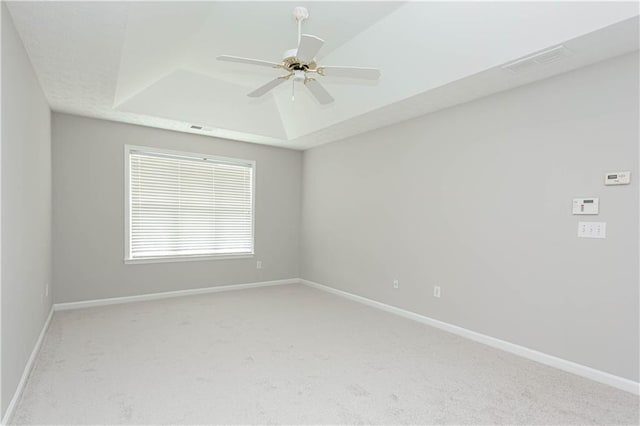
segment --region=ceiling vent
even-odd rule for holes
[[[204,132],[211,132],[214,130],[210,127],[209,127],[198,125],[190,125],[190,129],[193,130]]]
[[[533,69],[541,65],[549,64],[560,60],[567,57],[571,56],[572,52],[568,49],[561,45],[526,57],[507,64],[502,66],[502,69],[515,73],[519,73]]]

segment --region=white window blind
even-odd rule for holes
[[[245,255],[253,253],[253,162],[216,159],[196,154],[180,155],[134,150],[129,150],[129,259],[211,256],[220,255]]]

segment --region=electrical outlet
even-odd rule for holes
[[[394,289],[398,289],[399,287],[399,280],[395,279],[397,280],[393,280],[393,287]]]
[[[440,298],[441,296],[441,290],[440,286],[434,286],[433,291],[433,296],[437,298]]]
[[[48,282],[45,286],[45,297],[48,297],[49,295],[49,286]]]
[[[256,268],[258,269],[262,269],[262,261],[257,261],[256,264]]]

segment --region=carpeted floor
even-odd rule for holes
[[[280,286],[59,312],[55,313],[35,366],[12,421],[16,424],[380,424],[634,424],[640,422],[638,397],[348,300],[299,285]]]

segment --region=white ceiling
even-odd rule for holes
[[[339,139],[560,73],[614,56],[638,50],[638,2],[194,2],[49,2],[8,2],[8,6],[52,108],[57,111],[252,142],[302,149]],[[296,46],[297,29],[290,10],[303,4],[311,14],[302,31],[326,39],[317,61],[325,65],[380,67],[383,75],[378,83],[326,77],[321,80],[337,101],[322,107],[302,87],[296,87],[295,101],[291,101],[291,84],[283,84],[261,99],[248,98],[245,94],[280,74],[279,70],[215,61],[216,55],[227,54],[279,62],[283,51]],[[569,49],[571,56],[515,74],[502,69],[501,65],[561,44]],[[190,130],[192,124],[206,127],[201,131]]]

